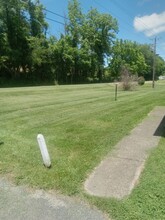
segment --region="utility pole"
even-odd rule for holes
[[[154,44],[153,57],[153,71],[152,84],[152,88],[155,88],[155,76],[156,62],[156,49],[157,39],[155,36],[154,40]]]

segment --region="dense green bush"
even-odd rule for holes
[[[138,85],[144,85],[145,83],[145,78],[142,76],[141,75],[138,79]]]

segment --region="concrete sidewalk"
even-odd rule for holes
[[[101,162],[101,163],[93,172],[85,182],[85,189],[89,194],[102,197],[112,197],[121,199],[126,196],[129,195],[136,184],[142,171],[144,167],[145,162],[151,149],[157,146],[163,131],[165,124],[165,107],[156,107],[148,116],[145,120],[134,129],[132,130],[131,134],[125,137],[119,142],[115,148],[107,158]]]
[[[41,190],[31,190],[25,187],[15,186],[10,183],[4,178],[0,177],[0,219],[3,220],[109,220],[101,212],[97,210],[78,200],[63,196],[52,193],[47,193]]]

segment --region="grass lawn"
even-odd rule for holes
[[[134,91],[126,92],[119,90],[118,95],[118,100],[114,102],[114,85],[106,84],[62,86],[35,87],[19,88],[12,88],[0,89],[0,163],[0,174],[10,174],[17,184],[27,184],[31,186],[46,189],[54,189],[68,195],[76,195],[91,202],[107,213],[115,219],[147,219],[160,220],[165,219],[165,191],[163,187],[165,183],[165,138],[162,138],[159,147],[154,150],[148,160],[139,185],[133,192],[130,197],[120,201],[113,199],[102,199],[85,195],[83,188],[83,184],[88,174],[95,167],[123,136],[127,135],[155,106],[165,106],[165,82],[157,82],[155,89],[151,89],[151,83],[138,88]],[[36,137],[38,133],[42,133],[45,137],[51,159],[52,165],[52,169],[47,169],[42,165],[42,161]]]

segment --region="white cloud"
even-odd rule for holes
[[[134,28],[139,32],[144,32],[146,36],[150,37],[157,34],[164,32],[165,32],[165,11],[159,14],[155,13],[154,13],[150,15],[142,16],[138,16],[134,18]]]

